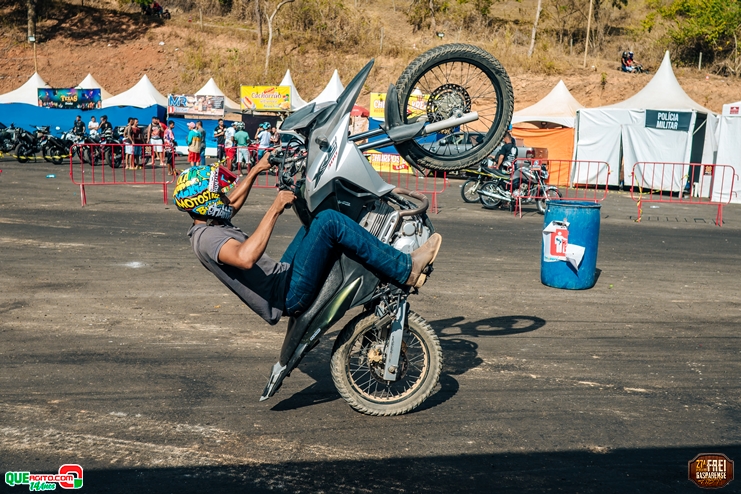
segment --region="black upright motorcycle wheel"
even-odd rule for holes
[[[50,153],[51,155],[50,149],[49,147],[45,145],[46,146],[42,146],[40,151],[44,160],[48,162],[52,162],[51,158]]]
[[[353,409],[368,415],[381,416],[400,415],[411,411],[423,403],[432,393],[437,385],[442,367],[442,351],[439,340],[430,325],[419,315],[410,311],[408,317],[408,327],[404,329],[398,380],[394,382],[384,381],[383,376],[384,368],[383,353],[387,338],[383,337],[385,329],[375,327],[378,317],[372,313],[361,313],[347,324],[336,340],[331,357],[331,373],[337,390]]]
[[[494,209],[498,208],[502,201],[501,200],[484,194],[480,194],[479,199],[481,203],[485,209]],[[500,194],[501,192],[496,182],[492,181],[486,183],[480,188],[481,192],[487,193],[491,193]]]
[[[478,192],[480,184],[479,179],[468,179],[461,187],[461,196],[464,202],[469,203],[474,203],[479,201],[479,196]]]
[[[514,102],[513,89],[507,72],[495,57],[481,48],[464,44],[450,44],[434,48],[417,57],[402,73],[396,84],[402,118],[408,123],[424,118],[428,122],[435,122],[464,113],[475,111],[480,115],[478,120],[450,130],[449,133],[462,133],[467,142],[463,149],[459,146],[432,146],[433,142],[444,137],[443,135],[421,137],[395,146],[403,158],[420,166],[435,170],[447,171],[458,170],[477,164],[490,155],[502,139],[511,121]]]
[[[23,163],[27,163],[29,160],[30,151],[23,145],[21,143],[16,150],[16,157],[18,162]]]

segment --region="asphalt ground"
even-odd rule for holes
[[[4,159],[0,165],[0,472],[55,473],[61,464],[78,463],[84,467],[83,492],[137,493],[224,492],[636,492],[667,493],[700,491],[687,478],[687,463],[700,453],[719,452],[741,461],[741,296],[741,207],[727,206],[723,228],[714,225],[715,209],[701,206],[644,205],[644,221],[635,223],[636,206],[627,193],[612,192],[603,204],[597,286],[584,292],[552,289],[540,283],[540,248],[543,219],[527,206],[523,218],[461,202],[457,180],[439,197],[441,211],[431,219],[445,240],[430,281],[411,301],[412,309],[428,319],[442,341],[445,363],[438,390],[419,410],[401,417],[368,417],[353,411],[334,390],[329,371],[329,352],[342,321],[305,360],[270,401],[257,402],[281,346],[286,323],[271,327],[258,318],[196,261],[186,236],[189,218],[163,202],[161,188],[150,186],[89,187],[87,207],[80,208],[79,189],[69,181],[66,168],[43,163],[23,165]],[[234,223],[250,232],[274,197],[273,190],[255,190]],[[293,214],[281,216],[267,251],[278,258],[299,226]],[[2,485],[3,492],[23,492],[27,487]],[[739,478],[722,491],[741,491]]]

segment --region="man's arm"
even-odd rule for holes
[[[224,243],[218,254],[218,260],[225,264],[243,269],[251,269],[257,261],[261,258],[265,251],[277,219],[287,206],[292,203],[295,197],[290,191],[280,191],[278,195],[254,232],[245,242],[240,242],[234,239],[231,239]]]
[[[271,166],[268,161],[269,155],[266,153],[262,158],[250,171],[245,178],[241,180],[237,186],[227,194],[225,202],[233,208],[233,217],[240,210],[247,198],[256,179],[262,171],[269,170]]]

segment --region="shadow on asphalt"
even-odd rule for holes
[[[501,336],[514,335],[534,331],[544,326],[547,322],[539,317],[519,315],[487,318],[475,321],[468,321],[462,316],[444,319],[429,322],[440,338],[444,359],[444,366],[440,378],[440,388],[412,413],[430,409],[447,401],[455,395],[459,389],[459,383],[453,376],[460,375],[481,364],[482,360],[478,355],[478,344],[459,336],[472,337]],[[325,338],[315,350],[299,366],[300,370],[315,380],[313,384],[281,401],[270,409],[274,411],[288,411],[332,401],[340,398],[333,384],[327,359],[320,356],[331,355],[333,338]]]
[[[445,492],[497,492],[538,493],[545,492],[614,493],[656,493],[701,492],[688,478],[688,464],[697,454],[709,452],[724,453],[732,459],[741,457],[741,445],[719,446],[702,445],[690,448],[642,448],[597,452],[587,450],[519,454],[515,453],[447,456],[421,456],[376,460],[368,459],[313,462],[291,462],[263,465],[230,465],[215,467],[136,469],[85,470],[84,487],[93,492],[118,493],[151,493],[314,492]],[[722,491],[736,492],[738,478]],[[359,450],[370,446],[359,441]]]

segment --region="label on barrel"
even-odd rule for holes
[[[569,223],[565,221],[561,222],[557,221],[552,221],[543,231],[543,240],[544,250],[543,248],[544,261],[549,262],[566,261],[566,254],[567,250],[569,233],[568,229]]]

